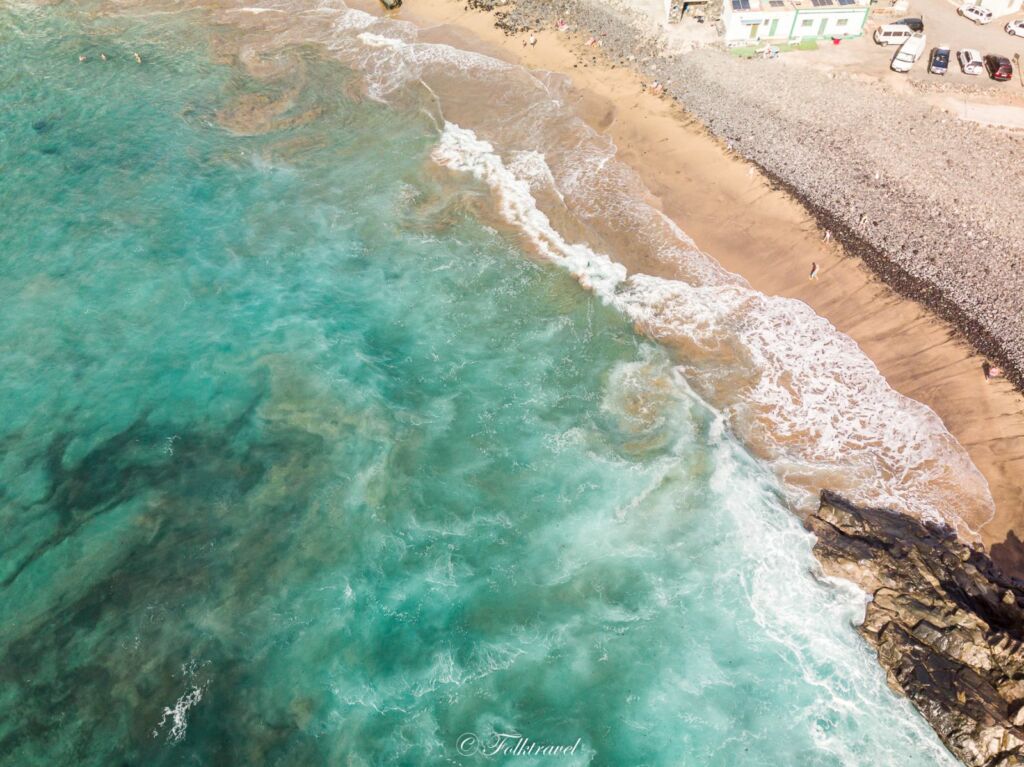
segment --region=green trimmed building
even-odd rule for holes
[[[782,42],[812,39],[848,38],[861,35],[869,13],[868,0],[724,0],[722,19],[725,42],[735,45],[763,42]]]

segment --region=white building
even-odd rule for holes
[[[869,12],[868,0],[724,0],[722,20],[725,42],[735,44],[768,41],[778,42],[814,38],[842,38],[860,36]],[[987,0],[991,2],[1007,2],[1007,0]]]

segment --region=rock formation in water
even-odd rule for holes
[[[965,544],[949,529],[883,510],[861,509],[826,491],[818,512],[805,521],[818,538],[814,550],[827,573],[856,582],[872,596],[860,631],[876,649],[890,685],[916,705],[950,750],[970,767],[1008,767],[1024,763],[1024,583],[1002,575],[983,551]]]

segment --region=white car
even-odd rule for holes
[[[900,48],[892,60],[891,65],[891,69],[896,72],[905,73],[909,72],[924,52],[926,45],[926,36],[922,33],[914,33]]]
[[[958,14],[980,25],[990,23],[993,17],[993,13],[989,10],[975,5],[965,4],[958,7]]]
[[[974,49],[960,49],[957,54],[957,59],[962,71],[966,75],[980,75],[984,70],[983,60],[980,52]]]
[[[1024,36],[1024,19],[1017,19],[1019,20],[1014,20],[1007,23],[1004,28],[1006,32],[1012,36]]]

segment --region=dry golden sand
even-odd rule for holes
[[[1024,399],[1007,381],[984,381],[981,358],[945,324],[917,303],[902,298],[875,277],[859,259],[848,257],[836,243],[823,241],[823,233],[804,207],[787,193],[774,189],[754,167],[736,156],[673,103],[642,91],[640,78],[631,70],[589,61],[594,52],[563,34],[543,32],[534,47],[523,46],[524,37],[506,37],[489,14],[466,10],[462,0],[409,0],[395,16],[425,27],[445,26],[429,34],[532,68],[567,74],[581,92],[579,110],[593,127],[613,138],[621,158],[638,172],[663,209],[706,252],[764,293],[802,299],[859,344],[894,388],[936,410],[988,480],[996,503],[996,517],[981,530],[983,541],[1003,567],[1024,576],[1024,552],[1011,532],[1024,528]],[[807,279],[813,261],[821,266],[818,281]],[[380,5],[362,0],[355,5],[380,13]]]

